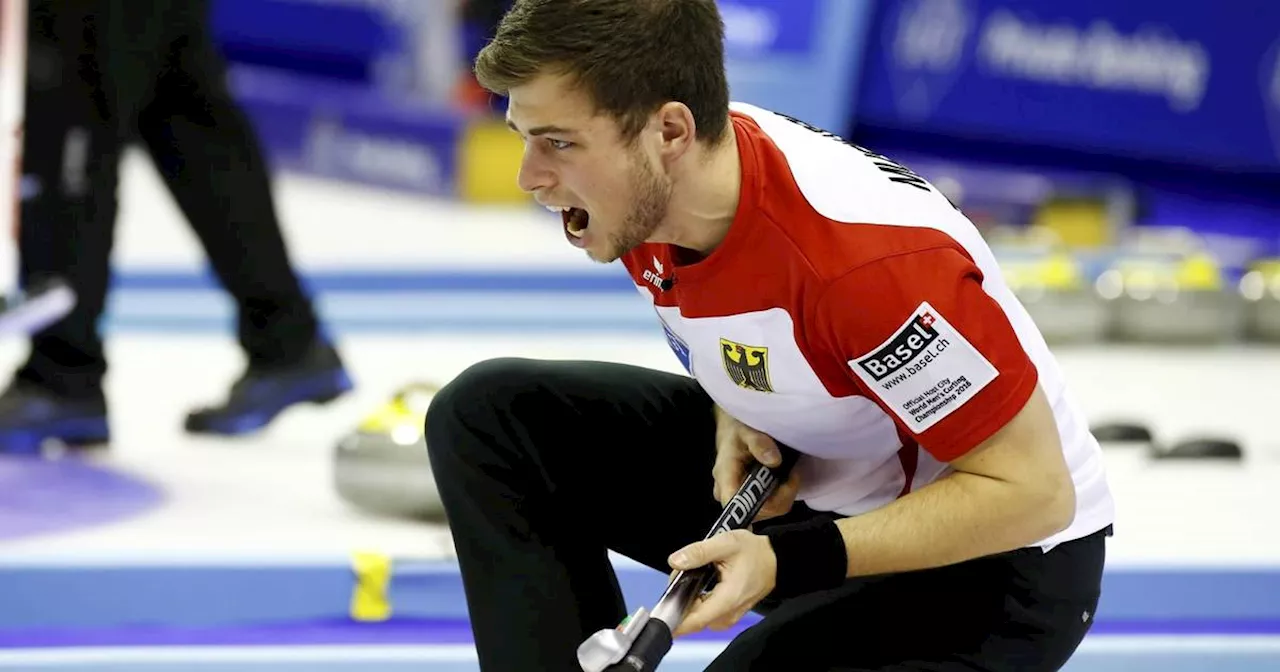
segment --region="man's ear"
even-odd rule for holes
[[[678,158],[692,148],[696,141],[697,130],[696,123],[690,109],[682,103],[676,102],[668,102],[660,107],[655,116],[655,120],[660,131],[661,143],[660,152],[664,162],[669,162]]]

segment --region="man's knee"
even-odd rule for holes
[[[428,407],[424,420],[424,433],[429,452],[435,453],[451,447],[460,433],[474,430],[474,421],[486,417],[491,417],[510,405],[513,396],[523,389],[528,389],[528,383],[534,379],[533,360],[518,358],[498,358],[479,362],[467,368],[436,393]]]

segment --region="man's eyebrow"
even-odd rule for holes
[[[530,136],[541,136],[549,133],[554,134],[571,134],[576,132],[570,129],[554,125],[544,125],[529,129],[526,133]],[[521,133],[519,129],[509,118],[506,122],[507,126],[517,133]]]

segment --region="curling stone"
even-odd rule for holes
[[[1251,340],[1274,343],[1280,343],[1280,257],[1254,261],[1239,283],[1240,292],[1247,306],[1247,335]]]
[[[1208,254],[1197,252],[1174,258],[1161,256],[1119,257],[1096,281],[1097,290],[1110,305],[1112,336],[1118,340],[1150,343],[1211,344],[1235,339],[1243,334],[1245,323],[1244,303],[1239,293],[1226,290],[1223,274],[1217,262]]]
[[[400,388],[391,400],[366,417],[355,430],[338,441],[334,454],[334,483],[339,496],[354,507],[382,515],[405,518],[439,520],[443,518],[443,509],[431,469],[423,432],[425,414],[432,398],[439,388],[431,384],[417,383]]]
[[[1153,433],[1149,427],[1143,424],[1134,422],[1113,422],[1097,424],[1091,427],[1090,431],[1100,443],[1107,444],[1123,443],[1128,444],[1138,443],[1150,445],[1154,443]]]
[[[1179,441],[1164,449],[1153,447],[1150,454],[1153,459],[1162,460],[1203,460],[1208,459],[1238,461],[1243,458],[1243,450],[1238,442],[1228,439],[1217,437],[1196,437]]]
[[[1110,315],[1107,304],[1085,279],[1081,264],[1067,252],[1054,252],[1039,257],[1002,263],[1002,271],[1011,289],[1025,308],[1048,343],[1089,343],[1101,340],[1108,331]]]

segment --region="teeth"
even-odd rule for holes
[[[558,213],[570,210],[572,208],[569,206],[561,206],[545,205],[546,209],[554,213]]]

